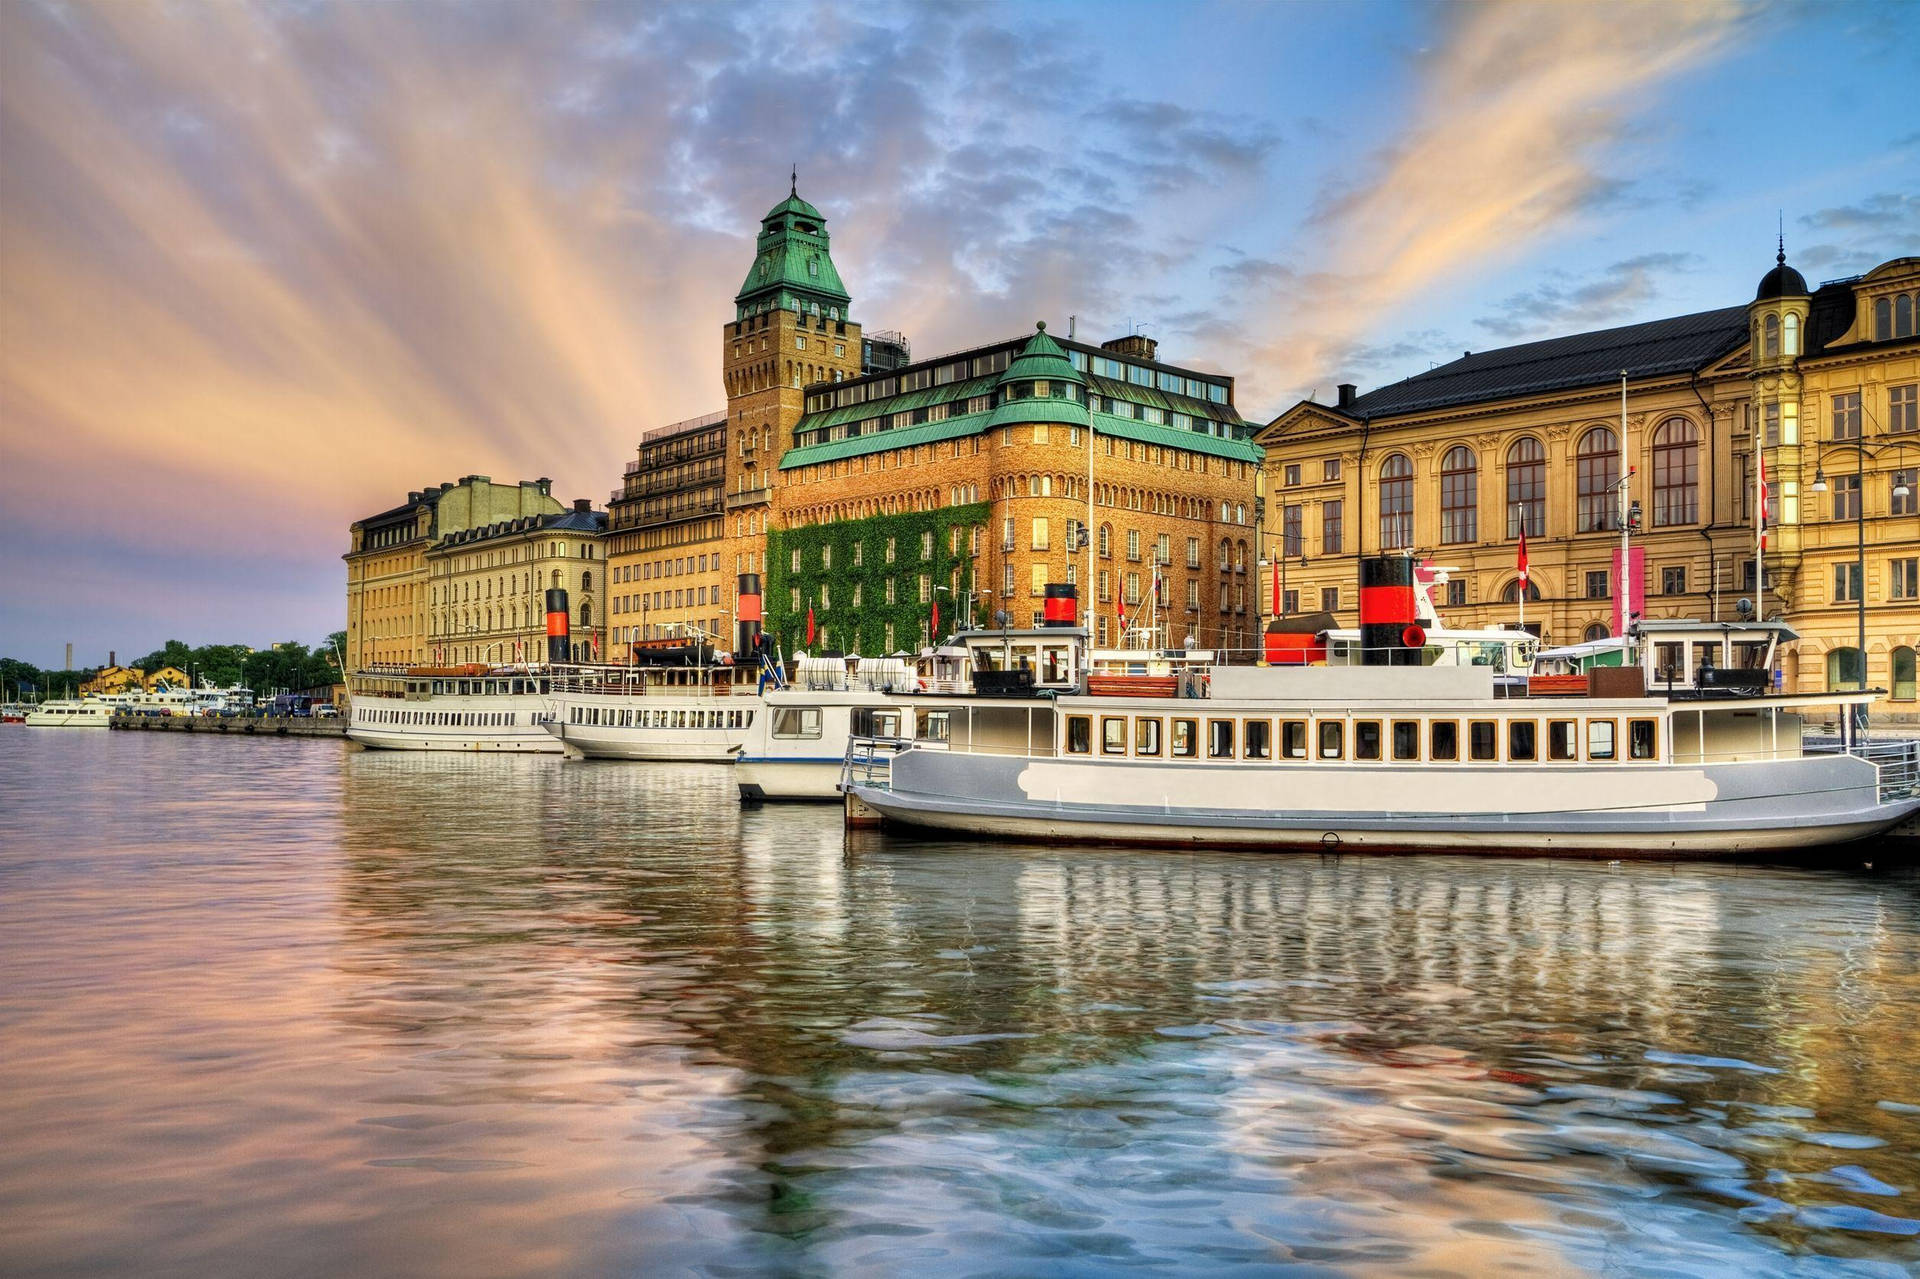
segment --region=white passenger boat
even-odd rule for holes
[[[909,663],[903,658],[865,659],[835,655],[796,655],[789,682],[764,694],[765,714],[745,740],[735,768],[741,801],[839,801],[843,765],[850,743],[857,738],[940,749],[955,713],[978,700],[1000,707],[1045,708],[1047,697],[1080,687],[1085,659],[1085,632],[1074,627],[965,631]]]
[[[846,779],[849,819],[1012,838],[1289,848],[1721,855],[1800,849],[1870,837],[1920,811],[1920,742],[1865,739],[1843,715],[1843,738],[1831,748],[1803,740],[1804,717],[1814,708],[1865,706],[1877,693],[1766,694],[1776,630],[1757,666],[1736,663],[1737,634],[1728,629],[1709,670],[1688,688],[1649,687],[1643,667],[1536,681],[1538,693],[1498,696],[1489,666],[1217,667],[1185,696],[1063,696],[1042,710],[1015,713],[975,707],[938,751],[852,742]]]
[[[636,650],[634,662],[624,666],[575,667],[557,673],[552,685],[552,712],[544,727],[569,757],[682,762],[732,762],[761,715],[762,703],[757,690],[760,672],[755,666],[713,661],[706,646],[683,645],[670,648]]]
[[[29,727],[108,728],[116,704],[108,699],[94,697],[54,699],[33,705],[24,716],[24,724]]]
[[[356,673],[349,680],[351,705],[346,736],[366,747],[379,749],[558,754],[562,745],[543,727],[552,714],[551,671],[541,667],[493,667],[473,665],[452,667],[382,667]]]

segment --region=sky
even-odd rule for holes
[[[314,642],[343,625],[348,524],[444,479],[552,477],[556,496],[605,502],[643,429],[722,408],[721,339],[761,215],[786,194],[790,170],[825,217],[856,321],[906,333],[919,357],[1019,334],[1038,318],[1090,340],[1147,332],[1167,361],[1233,374],[1242,416],[1264,422],[1302,397],[1394,381],[1474,349],[1742,303],[1772,261],[1777,224],[1810,281],[1847,276],[1920,247],[1920,5],[1691,3],[609,4],[5,0],[0,6],[0,653],[48,666],[144,653],[163,642]]]

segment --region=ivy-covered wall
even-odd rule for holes
[[[764,627],[787,655],[805,646],[806,609],[812,605],[818,634],[814,647],[873,655],[919,648],[921,623],[931,621],[931,606],[921,602],[919,578],[926,573],[935,585],[948,585],[958,567],[961,595],[933,592],[939,603],[941,632],[948,633],[959,626],[969,584],[969,564],[982,576],[974,584],[976,622],[988,607],[990,582],[984,577],[989,505],[983,502],[926,511],[909,512],[788,529],[770,529],[764,601]],[[975,564],[969,549],[973,528],[978,528],[982,560]],[[921,557],[927,533],[932,533],[931,557]],[[894,604],[887,604],[888,579],[894,582]],[[956,555],[951,529],[961,528]],[[887,624],[893,625],[893,644],[887,645]],[[891,540],[894,550],[891,563],[886,550]],[[797,550],[799,571],[792,567]]]

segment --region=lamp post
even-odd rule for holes
[[[1858,688],[1864,692],[1867,685],[1867,641],[1865,587],[1865,501],[1864,464],[1866,459],[1888,449],[1902,449],[1913,446],[1903,441],[1884,440],[1877,445],[1869,446],[1863,441],[1829,441],[1817,449],[1815,478],[1810,490],[1816,494],[1825,494],[1829,489],[1820,458],[1825,452],[1838,449],[1852,450],[1856,456],[1855,489],[1856,557],[1852,587],[1855,594],[1857,625]],[[1892,497],[1903,499],[1911,495],[1911,489],[1903,482],[1892,489]],[[1863,704],[1857,712],[1856,725],[1864,729],[1868,715]]]

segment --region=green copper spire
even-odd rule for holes
[[[797,308],[844,320],[850,298],[831,259],[824,218],[815,207],[797,195],[797,172],[788,197],[773,207],[763,219],[756,246],[756,258],[735,298],[739,319],[766,310]]]
[[[1035,334],[996,382],[995,406],[988,420],[988,428],[1035,422],[1044,422],[1085,427],[1092,422],[1085,401],[1085,379],[1071,364],[1063,348],[1046,334],[1044,322],[1037,322]]]

